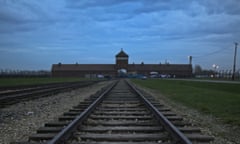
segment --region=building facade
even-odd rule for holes
[[[60,64],[62,63],[52,65],[52,76],[55,77],[96,77],[100,75],[104,76],[113,77],[125,76],[134,75],[144,75],[148,76],[153,72],[161,74],[168,75],[176,77],[191,77],[192,75],[192,65],[190,64],[143,64],[145,63],[137,64],[129,64],[129,57],[122,49],[115,57],[115,64]]]

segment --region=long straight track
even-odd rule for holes
[[[89,117],[75,134],[76,138],[81,140],[81,143],[100,142],[104,143],[111,142],[138,142],[156,142],[169,140],[169,136],[158,123],[154,117],[137,95],[133,93],[130,89],[124,82],[120,82],[106,97],[102,102],[96,109]]]
[[[0,91],[0,108],[3,108],[13,104],[15,104],[21,101],[25,101],[38,98],[47,96],[58,93],[82,87],[85,87],[95,83],[94,81],[85,81],[83,82],[59,83],[42,85],[36,86],[30,86],[28,89],[27,87],[13,90],[4,91]]]
[[[30,136],[28,144],[36,142],[41,143],[55,144],[59,143],[74,144],[145,144],[157,144],[161,143],[166,144],[172,144],[183,143],[187,144],[194,143],[209,143],[212,139],[212,137],[202,135],[199,129],[191,126],[191,124],[184,122],[182,118],[173,113],[155,100],[150,96],[143,96],[135,87],[130,85],[122,80],[113,86],[113,85],[105,91],[93,96],[60,117],[59,121],[45,124],[45,127],[39,129],[37,134]]]

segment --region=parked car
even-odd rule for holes
[[[141,78],[142,80],[146,80],[147,78],[147,76],[142,76]]]
[[[160,74],[160,77],[163,78],[170,78],[172,76],[168,74]]]

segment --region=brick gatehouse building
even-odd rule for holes
[[[160,74],[165,74],[177,77],[190,77],[192,74],[192,65],[190,64],[143,64],[145,63],[137,64],[129,64],[128,61],[129,57],[122,49],[115,57],[116,61],[115,64],[64,64],[58,63],[60,64],[53,64],[52,67],[52,76],[55,77],[96,77],[100,75],[111,77],[117,77],[121,75],[123,71],[127,75],[144,75],[149,76],[151,72],[156,72]]]

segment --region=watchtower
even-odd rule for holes
[[[116,58],[116,67],[119,71],[119,69],[123,69],[127,70],[128,66],[128,57],[129,57],[123,50],[122,48],[121,51],[115,56]]]

